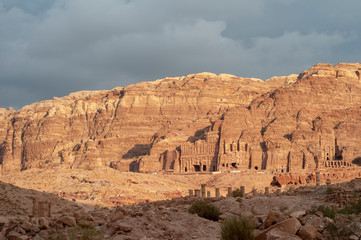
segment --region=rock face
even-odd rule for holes
[[[318,64],[297,76],[275,77],[265,81],[238,77],[225,74],[200,73],[178,78],[167,78],[151,82],[145,82],[108,91],[86,91],[74,93],[65,97],[37,103],[24,107],[19,111],[0,109],[0,163],[4,174],[30,168],[51,168],[58,167],[91,169],[107,166],[123,171],[158,171],[162,170],[180,172],[250,169],[272,169],[282,172],[298,171],[303,169],[347,167],[357,164],[361,156],[358,144],[360,140],[361,99],[360,64]]]

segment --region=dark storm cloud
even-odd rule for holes
[[[10,0],[0,0],[0,107],[13,106],[17,108],[32,102],[68,94],[74,91],[86,89],[108,89],[147,80],[149,81],[168,76],[179,76],[205,71],[266,79],[275,75],[286,75],[300,72],[318,62],[357,62],[360,50],[360,32],[358,24],[361,20],[358,11],[361,6],[360,1],[352,0],[342,2],[333,0],[329,1],[274,0],[250,1],[229,0],[223,1],[195,0],[172,1],[166,0],[36,0],[32,1]]]

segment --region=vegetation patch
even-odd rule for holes
[[[188,212],[192,214],[196,214],[201,217],[211,220],[216,221],[218,221],[220,214],[220,210],[211,204],[201,200],[198,200],[192,204],[188,211]]]
[[[237,190],[232,191],[232,197],[243,197],[243,194],[241,190],[239,189],[235,189]]]
[[[238,217],[234,216],[235,217],[230,217],[225,219],[221,226],[221,239],[224,240],[249,240],[254,239],[253,231],[255,227],[254,225],[249,222],[246,218],[242,217]]]
[[[326,191],[328,195],[333,194],[335,193],[335,189],[331,186],[327,186],[327,187]]]
[[[333,219],[335,216],[335,215],[337,212],[335,208],[330,207],[322,205],[318,206],[312,206],[312,209],[309,211],[313,214],[314,214],[319,211],[319,212],[323,212],[321,213],[326,217]]]

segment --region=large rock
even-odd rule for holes
[[[310,225],[305,225],[300,228],[297,234],[298,236],[304,240],[316,240],[317,238],[317,230],[314,226]]]
[[[287,219],[288,217],[283,214],[282,212],[278,211],[270,211],[266,218],[265,223],[264,221],[265,228],[269,228],[271,226]]]
[[[7,239],[12,240],[28,240],[29,238],[28,236],[24,235],[21,234],[15,231],[11,231],[9,234],[8,232]]]
[[[76,225],[76,219],[74,217],[70,216],[63,216],[59,219],[61,223],[67,226],[72,227]]]
[[[301,238],[293,234],[288,233],[280,230],[281,229],[273,229],[268,232],[267,233],[264,239],[265,240],[301,240]]]
[[[301,225],[301,224],[297,219],[293,218],[289,218],[289,219],[283,221],[271,226],[255,236],[255,240],[261,240],[266,239],[267,233],[274,229],[276,229],[282,232],[283,232],[287,233],[291,235],[295,235],[300,227]]]

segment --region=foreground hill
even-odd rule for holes
[[[361,64],[319,64],[297,76],[277,77],[264,81],[257,79],[241,78],[225,74],[217,75],[209,73],[194,74],[178,78],[167,78],[151,82],[146,82],[107,91],[86,91],[74,93],[67,96],[26,106],[19,111],[0,109],[0,161],[3,174],[33,168],[73,168],[92,169],[110,166],[121,171],[158,171],[163,170],[181,172],[257,169],[269,169],[282,172],[309,170],[331,166],[340,167],[350,167],[357,164],[361,154],[358,145],[360,141],[360,121],[361,91],[360,74]]]
[[[146,202],[109,209],[96,206],[92,206],[51,194],[21,188],[13,185],[0,182],[0,239],[107,239],[111,240],[126,239],[220,239],[222,226],[230,219],[241,217],[250,224],[240,229],[249,229],[256,239],[357,239],[361,232],[360,223],[360,200],[361,183],[359,178],[348,183],[318,187],[312,186],[293,188],[283,191],[272,192],[268,194],[261,191],[253,191],[242,197],[214,197],[202,199],[198,197],[183,197],[164,201]],[[207,203],[219,210],[219,216],[213,209],[212,220],[197,215],[188,212],[190,208],[197,200],[202,200],[201,205]],[[32,207],[33,199],[52,203],[50,212],[41,213],[39,209],[34,212]],[[64,187],[62,181],[69,182],[63,171],[59,176],[59,181],[58,185]],[[232,228],[227,231],[234,239],[237,229]],[[89,179],[82,184],[100,184]],[[29,174],[38,174],[41,178],[42,173],[30,170]],[[131,173],[120,173],[113,170],[114,174],[125,175]],[[74,183],[74,188],[79,188],[81,183]],[[42,170],[47,173],[52,170]],[[250,229],[253,224],[254,230]]]

